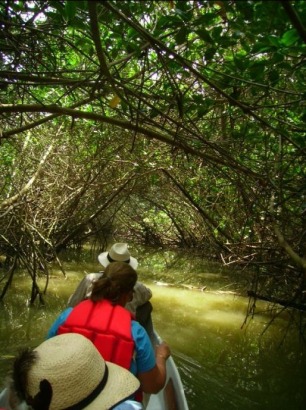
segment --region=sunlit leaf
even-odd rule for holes
[[[119,96],[117,95],[115,95],[109,103],[109,106],[114,109],[115,108],[118,106],[121,100]]]

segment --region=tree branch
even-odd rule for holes
[[[58,117],[62,115],[61,113],[57,113],[59,114],[54,114],[50,115],[38,120],[31,123],[18,128],[12,129],[13,130],[3,132],[0,136],[0,140],[3,138],[8,138],[19,133],[32,129],[53,119]],[[82,100],[75,104],[71,105],[70,109],[73,109],[89,103],[98,96],[92,96],[92,97]],[[1,110],[1,106],[0,104],[0,108]]]
[[[89,12],[91,30],[92,32],[92,36],[95,46],[97,52],[97,56],[99,61],[100,69],[100,74],[106,76],[112,83],[112,78],[109,70],[107,64],[103,51],[101,44],[100,37],[101,39],[98,23],[96,7],[97,3],[98,2],[89,0],[87,3]]]
[[[60,115],[67,115],[76,118],[80,118],[103,122],[120,127],[120,128],[135,131],[136,128],[138,132],[151,139],[156,139],[169,145],[180,149],[196,157],[202,158],[209,162],[220,164],[236,170],[248,175],[258,180],[266,182],[264,176],[256,173],[250,169],[239,164],[235,161],[232,163],[219,156],[214,157],[199,151],[187,145],[181,140],[176,139],[177,134],[167,130],[168,135],[156,132],[155,130],[136,125],[130,121],[126,121],[115,118],[107,117],[103,116],[103,115],[91,112],[86,112],[69,108],[60,107],[56,105],[21,105],[0,104],[0,113],[23,112],[45,112],[56,113]],[[173,136],[172,140],[169,135]]]
[[[306,30],[304,26],[297,13],[290,2],[291,1],[285,0],[279,0],[282,5],[286,13],[290,19],[293,25],[297,31],[304,42],[306,43]]]
[[[303,311],[306,311],[306,306],[305,304],[297,303],[293,302],[295,301],[289,301],[282,299],[276,298],[272,296],[266,296],[255,293],[257,292],[252,291],[248,291],[247,293],[249,297],[250,297],[270,302],[278,304],[283,306],[287,308],[289,308],[289,307]]]
[[[284,237],[279,228],[276,222],[274,217],[272,216],[275,212],[274,211],[274,194],[272,194],[271,197],[270,204],[269,209],[270,207],[270,212],[273,219],[272,222],[273,229],[278,240],[279,244],[285,251],[295,264],[300,267],[303,271],[303,273],[306,280],[306,259],[303,257],[299,256],[289,244]]]
[[[183,194],[189,201],[198,211],[206,221],[224,237],[228,240],[232,242],[232,239],[230,235],[224,230],[220,227],[219,223],[218,223],[212,219],[210,215],[201,208],[194,200],[191,196],[182,186],[167,170],[163,169],[163,173],[171,179],[172,181]],[[216,240],[217,244],[224,249],[228,250],[227,249],[221,242]]]
[[[53,147],[52,143],[48,148],[46,152],[40,162],[36,172],[30,179],[24,187],[15,195],[0,203],[0,209],[10,206],[17,202],[19,198],[27,192],[41,173],[43,168],[43,166],[46,160],[53,148]]]
[[[138,23],[133,21],[115,7],[112,3],[107,0],[103,1],[103,6],[118,16],[136,30],[148,41],[149,41],[156,50],[160,49],[168,54],[168,55],[173,57],[181,64],[198,78],[208,85],[227,100],[231,104],[241,109],[244,114],[253,118],[261,124],[261,125],[270,129],[277,135],[281,135],[293,145],[297,148],[301,148],[292,141],[285,131],[274,126],[268,121],[258,115],[253,111],[251,106],[236,99],[226,92],[219,86],[216,83],[200,72],[194,67],[194,62],[187,60],[169,47],[159,39],[153,36],[144,28]]]

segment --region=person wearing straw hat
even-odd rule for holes
[[[166,362],[171,353],[168,345],[164,341],[153,349],[149,336],[143,327],[136,321],[131,313],[124,307],[133,297],[133,291],[137,278],[137,272],[128,264],[124,262],[112,262],[107,266],[103,275],[94,282],[90,298],[81,302],[73,308],[69,307],[59,315],[49,330],[48,338],[61,334],[74,332],[82,334],[91,340],[105,359],[121,366],[131,371],[140,381],[142,392],[149,394],[159,392],[164,386],[166,379]]]
[[[133,299],[125,306],[130,312],[134,314],[139,323],[144,327],[151,338],[153,337],[153,327],[151,314],[152,310],[152,305],[149,300],[152,298],[152,291],[140,282],[137,281],[134,287]],[[131,255],[128,249],[128,245],[125,243],[114,243],[108,251],[103,252],[98,255],[98,262],[105,268],[111,263],[115,261],[125,262],[126,263],[136,270],[138,266],[138,262],[136,258]],[[83,300],[90,297],[93,283],[103,275],[103,272],[96,273],[88,273],[81,281],[74,292],[70,297],[68,301],[68,307],[74,307]]]
[[[19,402],[19,406],[23,405],[23,409],[44,410],[57,410],[61,409],[78,410],[82,409],[91,410],[105,410],[109,409],[118,410],[142,409],[141,405],[130,398],[139,387],[139,380],[128,371],[115,364],[105,361],[91,341],[79,334],[73,333],[67,333],[45,341],[35,349],[24,349],[14,361],[11,380],[6,392],[9,401]],[[10,410],[18,407],[8,405],[5,409]]]

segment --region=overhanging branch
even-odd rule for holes
[[[43,169],[43,165],[45,164],[46,160],[53,148],[53,147],[52,143],[47,149],[47,150],[40,162],[36,172],[30,179],[24,187],[15,195],[0,203],[0,209],[10,206],[17,202],[21,196],[25,194],[31,187],[41,173]]]
[[[280,0],[281,3],[283,7],[291,21],[293,25],[305,43],[306,43],[306,30],[304,26],[297,13],[290,2],[291,1],[285,0]]]
[[[95,46],[97,52],[97,56],[99,61],[100,69],[100,74],[105,76],[107,78],[112,82],[112,78],[108,68],[107,64],[102,47],[100,39],[101,38],[98,23],[96,7],[96,1],[87,1],[89,13],[91,30],[92,32],[92,36]]]
[[[195,157],[199,157],[209,162],[216,163],[243,173],[260,181],[265,181],[265,179],[262,175],[258,174],[238,163],[234,159],[231,161],[226,161],[220,156],[214,157],[199,151],[185,144],[182,139],[179,140],[176,133],[171,133],[171,131],[167,131],[168,135],[157,132],[152,129],[143,127],[138,124],[112,117],[108,117],[92,112],[86,112],[69,108],[61,107],[54,105],[40,105],[36,104],[30,105],[12,105],[9,104],[5,105],[0,105],[0,113],[14,113],[30,112],[51,113],[70,116],[74,118],[81,118],[110,124],[126,130],[136,131],[139,133],[150,139],[155,139],[181,150],[186,153],[193,155]]]
[[[280,135],[297,148],[300,148],[290,137],[285,131],[274,126],[267,120],[256,113],[248,103],[245,103],[235,98],[209,78],[197,70],[194,66],[194,62],[186,59],[168,46],[158,38],[155,37],[148,31],[138,23],[129,18],[119,10],[110,1],[106,0],[103,2],[103,6],[118,16],[142,35],[156,50],[160,49],[161,50],[173,58],[186,69],[213,89],[220,95],[224,97],[229,103],[241,109],[244,115],[250,116],[264,127],[273,131],[276,136]]]

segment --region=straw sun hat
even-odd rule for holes
[[[98,259],[101,265],[105,267],[107,267],[110,263],[115,261],[128,263],[132,268],[137,269],[138,263],[137,259],[131,256],[128,250],[128,245],[125,243],[116,243],[109,249],[111,250],[99,254]]]
[[[44,379],[48,381],[52,388],[52,398],[49,410],[69,409],[106,410],[126,399],[138,389],[139,381],[129,371],[109,362],[105,362],[90,340],[79,334],[69,333],[48,339],[35,349],[37,353],[37,359],[29,371],[27,379],[27,394],[34,398],[41,390],[40,384]]]

